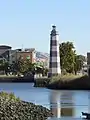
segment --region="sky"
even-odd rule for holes
[[[53,24],[56,25],[57,30],[59,33],[60,43],[68,41],[73,42],[76,50],[78,54],[81,54],[86,55],[90,50],[90,0],[0,0],[0,45],[8,45],[12,46],[13,49],[18,48],[34,48],[38,51],[45,52],[49,52],[50,37],[50,33]]]

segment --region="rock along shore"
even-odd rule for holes
[[[0,120],[45,120],[49,117],[53,115],[52,114],[51,111],[44,107],[39,105],[35,105],[35,104],[23,101],[18,98],[15,97],[12,93],[10,94],[2,92],[0,92]]]

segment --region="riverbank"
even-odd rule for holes
[[[34,87],[46,87],[49,83],[50,82],[50,78],[36,78],[34,81]]]
[[[52,79],[48,85],[47,84],[47,88],[52,89],[61,90],[59,89],[66,90],[90,90],[90,77],[86,76],[87,75],[83,76],[79,76],[71,75],[70,76],[66,76],[53,78]],[[55,80],[56,78],[56,82]]]
[[[4,76],[0,76],[0,83],[4,83],[8,82],[9,84],[9,82],[16,83],[22,83],[23,82],[27,83],[30,82],[28,83],[33,82],[34,82],[34,76],[23,77],[15,76],[6,76],[2,75]]]
[[[53,115],[52,114],[51,111],[44,107],[39,105],[35,105],[35,104],[20,100],[20,99],[15,97],[14,94],[10,93],[2,92],[0,92],[0,119],[3,120],[45,120],[49,117]]]
[[[90,77],[89,77],[85,75],[86,76],[72,75],[65,75],[63,76],[56,76],[51,78],[37,79],[36,80],[34,86],[35,87],[45,87],[49,89],[62,90],[89,90],[90,88]]]

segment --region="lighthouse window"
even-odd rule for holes
[[[56,36],[54,36],[53,35],[52,40],[56,40]]]

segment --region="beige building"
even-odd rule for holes
[[[22,50],[20,49],[12,50],[11,57],[11,63],[12,63],[20,59],[27,60],[25,59],[29,59],[31,62],[32,63],[36,61],[35,57],[36,59],[36,56],[35,49],[33,48],[29,49]]]

